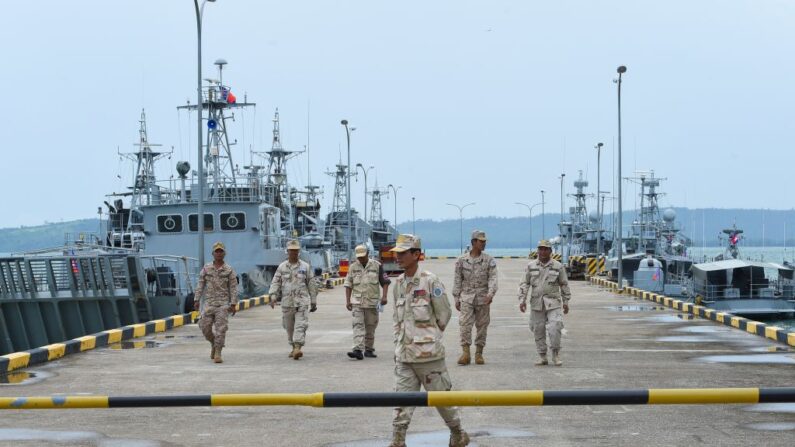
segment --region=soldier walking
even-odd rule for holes
[[[346,308],[352,312],[353,324],[353,337],[354,345],[352,351],[346,354],[353,359],[361,360],[365,357],[375,358],[374,336],[379,320],[378,304],[387,305],[387,295],[390,281],[384,272],[382,265],[378,261],[369,258],[367,246],[360,245],[355,248],[355,254],[358,261],[352,264],[345,280]]]
[[[411,234],[402,234],[397,237],[396,245],[391,251],[396,252],[398,265],[405,270],[397,279],[393,294],[394,311],[395,369],[395,391],[419,391],[422,385],[426,391],[450,391],[452,384],[445,363],[445,353],[442,341],[444,331],[451,317],[450,303],[443,285],[434,273],[419,270],[419,261],[421,254],[421,239]],[[458,409],[454,407],[436,407],[450,430],[449,447],[465,446],[469,444],[469,435],[462,429]],[[393,437],[390,447],[406,447],[405,438],[415,407],[400,407],[395,409],[393,424]]]
[[[569,313],[569,302],[571,295],[564,266],[558,261],[551,259],[552,247],[548,240],[541,240],[537,246],[538,259],[530,261],[526,268],[519,290],[519,309],[523,314],[526,310],[527,293],[531,293],[530,303],[531,307],[530,330],[534,335],[536,346],[541,359],[534,364],[538,366],[550,364],[547,357],[547,336],[552,354],[552,365],[561,366],[562,362],[560,358],[561,340],[561,332],[563,328],[563,314]]]
[[[486,233],[475,229],[472,233],[471,242],[471,249],[457,259],[455,266],[453,294],[456,309],[460,312],[459,322],[460,328],[460,338],[463,353],[458,360],[458,365],[467,365],[471,363],[470,348],[472,341],[472,326],[476,326],[477,332],[475,342],[476,348],[475,363],[480,365],[484,364],[483,351],[486,343],[487,331],[490,320],[490,306],[497,290],[497,268],[495,259],[482,251],[486,248]]]
[[[300,244],[298,240],[290,240],[287,245],[288,259],[279,265],[273,277],[269,291],[271,308],[275,307],[276,300],[281,299],[282,317],[283,327],[287,331],[288,341],[293,350],[287,356],[297,361],[303,356],[302,347],[304,346],[309,322],[309,313],[317,310],[316,298],[318,293],[312,270],[308,263],[299,259],[300,249]]]
[[[202,311],[198,325],[206,339],[210,342],[211,346],[210,358],[216,363],[222,363],[222,349],[225,345],[225,338],[228,327],[228,312],[235,316],[238,301],[237,290],[237,277],[233,268],[225,263],[225,247],[223,243],[217,241],[213,246],[213,262],[206,264],[201,270],[196,291],[195,309],[199,310],[201,305]]]

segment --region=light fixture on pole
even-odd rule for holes
[[[394,197],[394,222],[393,222],[395,230],[395,237],[396,239],[399,232],[398,230],[397,215],[397,191],[401,189],[402,187],[403,186],[398,186],[396,187],[391,184],[389,184],[387,188],[392,189]]]
[[[626,66],[622,66],[617,67],[618,79],[615,81],[618,86],[617,90],[618,118],[618,167],[617,171],[618,199],[618,207],[616,241],[615,246],[617,251],[618,271],[618,290],[623,291],[623,265],[622,267],[623,253],[622,222],[622,159],[621,154],[622,144],[621,121],[621,90],[622,76],[627,70]]]
[[[447,205],[452,206],[458,208],[459,212],[460,224],[460,250],[462,254],[464,252],[463,241],[463,209],[476,203],[472,202],[466,204],[462,206],[455,204],[450,203],[446,203]]]
[[[354,230],[352,222],[350,183],[351,172],[350,167],[350,138],[351,130],[348,126],[348,120],[344,119],[340,123],[345,127],[347,146],[347,165],[346,194],[346,205],[348,225],[348,255],[349,260],[353,249]]]
[[[364,221],[367,222],[367,193],[368,187],[367,178],[367,174],[370,170],[375,168],[371,166],[366,169],[364,167],[361,163],[357,163],[356,167],[358,173],[358,168],[361,168],[364,174],[364,192],[365,196],[364,207]],[[376,180],[377,182],[377,177]]]
[[[204,0],[200,7],[197,0],[194,0],[197,28],[197,123],[198,167],[198,194],[197,217],[199,221],[198,244],[198,255],[199,265],[203,267],[205,259],[205,246],[204,241],[205,237],[204,220],[204,169],[202,131],[202,113],[203,109],[202,88],[202,46],[201,41],[203,13],[204,7],[207,1],[214,2],[217,0]]]
[[[601,148],[605,145],[599,141],[595,147],[597,150],[597,198],[597,216],[598,222],[597,245],[597,255],[602,256],[602,247],[603,227],[601,210],[600,205],[600,197],[601,193],[600,184],[600,162]]]
[[[532,210],[537,206],[543,204],[540,202],[532,205],[532,206],[522,202],[515,202],[515,204],[519,205],[524,206],[528,209],[530,222],[529,227],[529,234],[531,243],[531,247],[532,249],[532,244],[536,244],[534,243],[538,242],[533,240],[532,229]]]

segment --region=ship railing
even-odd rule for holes
[[[144,256],[140,256],[142,266],[146,272],[154,272],[148,280],[150,296],[159,295],[177,295],[184,296],[190,293],[193,293],[194,287],[198,279],[199,265],[197,259],[188,257],[171,255],[148,255]]]

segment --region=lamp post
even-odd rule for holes
[[[541,189],[542,202],[541,200],[542,212],[542,235],[541,240],[545,239],[545,202],[544,197],[545,191]]]
[[[415,197],[412,197],[412,234],[415,234],[416,236],[415,215]]]
[[[460,249],[462,254],[464,252],[463,243],[463,209],[476,203],[472,202],[466,204],[462,206],[455,204],[450,203],[446,203],[447,205],[452,206],[458,208],[459,212],[460,222]]]
[[[394,196],[394,219],[395,237],[397,238],[398,231],[397,214],[397,191],[401,189],[402,187],[403,186],[398,186],[396,187],[391,184],[389,184],[387,188],[389,189],[391,188],[393,192]]]
[[[354,232],[352,222],[352,217],[350,201],[351,197],[350,190],[350,178],[351,174],[350,167],[350,136],[351,130],[348,126],[348,121],[344,118],[340,123],[345,127],[347,146],[347,168],[346,191],[346,205],[348,221],[348,253],[349,259],[352,249],[352,244],[354,236]]]
[[[204,0],[200,7],[197,0],[194,0],[197,28],[197,135],[198,157],[198,215],[199,225],[198,255],[199,265],[203,267],[205,259],[204,241],[205,237],[204,222],[204,170],[202,133],[202,113],[203,109],[202,92],[202,86],[201,82],[202,78],[202,48],[201,41],[203,10],[207,1],[214,2],[217,0]]]
[[[564,219],[564,210],[565,206],[564,201],[565,197],[564,196],[564,185],[565,173],[562,173],[560,177],[559,176],[560,181],[561,193],[560,191],[561,205],[560,218],[562,222]]]
[[[617,68],[618,78],[616,82],[618,86],[617,90],[618,132],[618,168],[617,173],[618,177],[617,181],[618,189],[618,200],[617,235],[616,239],[618,267],[618,290],[623,291],[623,269],[622,262],[623,258],[622,221],[622,175],[621,171],[622,166],[621,147],[622,149],[621,118],[621,91],[622,75],[626,72],[627,68],[622,65]]]
[[[515,202],[515,204],[519,205],[524,206],[528,208],[530,223],[529,227],[531,244],[536,243],[533,241],[532,230],[532,210],[537,206],[543,204],[540,202],[536,203],[531,206],[525,203],[521,202]]]
[[[603,147],[603,143],[599,142],[595,147],[597,150],[597,212],[598,225],[597,244],[597,253],[600,257],[602,254],[602,221],[600,203],[600,197],[601,193],[600,184],[600,162],[601,148]]]
[[[364,192],[365,196],[364,207],[364,221],[367,222],[367,174],[370,170],[375,168],[371,166],[366,169],[365,169],[361,163],[357,163],[356,167],[358,173],[358,168],[361,168],[364,174],[364,181],[365,185]]]

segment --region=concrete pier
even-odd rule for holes
[[[536,356],[528,325],[528,315],[519,313],[515,294],[526,260],[499,259],[500,289],[494,303],[484,365],[458,366],[458,324],[455,316],[446,333],[447,362],[455,389],[463,390],[739,387],[782,387],[795,385],[795,356],[788,346],[628,296],[620,296],[584,282],[572,282],[571,312],[566,317],[562,367],[533,367]],[[122,345],[74,355],[9,375],[0,386],[0,396],[36,396],[60,394],[131,395],[345,391],[393,391],[391,303],[382,315],[376,338],[377,359],[351,360],[345,355],[352,343],[350,314],[344,307],[343,287],[321,293],[318,312],[311,314],[304,359],[290,360],[279,308],[255,307],[232,318],[222,365],[211,363],[208,345],[193,324]],[[388,445],[393,411],[387,408],[345,409],[290,407],[230,407],[226,408],[181,408],[21,411],[11,410],[0,412],[0,446],[261,446]],[[463,408],[463,425],[472,435],[473,446],[567,445],[745,445],[751,443],[790,446],[795,438],[795,404],[745,405],[525,407]],[[409,446],[447,445],[446,429],[434,408],[418,408],[410,429]],[[421,267],[437,274],[451,290],[453,260],[428,260]]]

